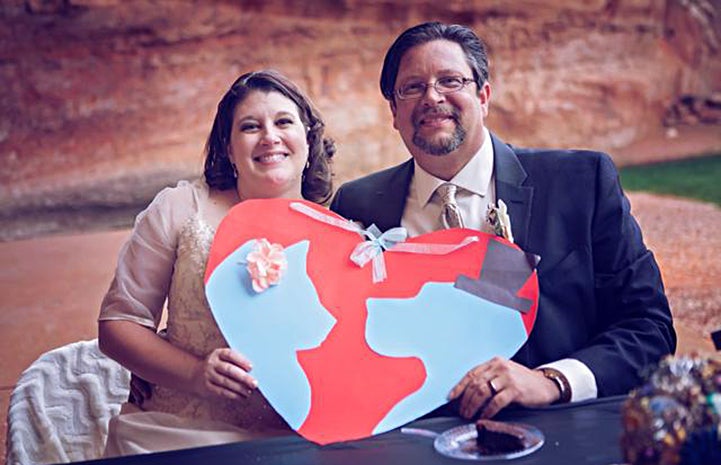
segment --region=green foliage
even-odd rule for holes
[[[625,191],[643,191],[691,198],[714,203],[721,206],[721,154],[712,155],[676,161],[624,167],[620,169],[621,182]]]

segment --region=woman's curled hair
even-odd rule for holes
[[[226,190],[236,187],[236,180],[228,153],[235,109],[251,91],[278,92],[296,103],[302,123],[307,129],[307,141],[309,149],[308,161],[302,173],[301,191],[303,198],[321,204],[327,203],[333,193],[331,161],[335,151],[334,141],[324,137],[325,125],[319,112],[304,93],[288,78],[275,70],[263,70],[244,74],[237,79],[219,102],[211,131],[206,143],[204,175],[206,182],[211,189]]]

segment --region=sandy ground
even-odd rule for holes
[[[632,211],[643,228],[646,243],[654,252],[662,272],[673,313],[679,325],[694,332],[696,336],[710,344],[708,337],[711,331],[721,330],[721,290],[718,286],[718,281],[721,276],[721,209],[713,204],[696,202],[677,198],[637,193],[630,195]]]
[[[5,414],[12,388],[23,369],[45,351],[74,341],[96,338],[96,317],[102,297],[112,277],[118,251],[128,234],[127,230],[113,232],[82,234],[0,243],[0,371],[0,410]],[[721,328],[721,291],[716,285],[721,273],[721,236],[721,209],[713,205],[674,198],[635,193],[630,195],[633,211],[644,231],[646,242],[655,253],[662,271],[680,339],[679,352],[687,353],[693,350],[712,350],[709,332]],[[5,422],[1,421],[0,437],[5,437]],[[4,442],[0,447],[0,456],[4,456]]]
[[[672,129],[661,127],[657,128],[638,141],[623,148],[615,149],[610,152],[617,166],[660,162],[721,152],[721,125],[706,125],[690,126],[682,125]]]

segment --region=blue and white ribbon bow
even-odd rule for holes
[[[407,229],[400,227],[393,228],[383,233],[379,229],[374,223],[370,227],[364,230],[358,226],[361,234],[369,239],[358,244],[354,249],[350,257],[350,259],[360,267],[365,266],[371,259],[373,263],[373,283],[385,281],[387,275],[383,256],[383,252],[390,249],[397,244],[404,242],[407,238]]]
[[[334,217],[321,212],[299,202],[291,202],[290,208],[318,221],[346,230],[355,232],[368,239],[358,244],[351,254],[350,259],[360,267],[365,266],[369,261],[373,261],[372,275],[374,283],[383,282],[387,277],[384,256],[385,251],[394,252],[417,253],[435,255],[446,255],[480,239],[476,236],[469,236],[459,243],[453,244],[406,243],[407,235],[407,229],[400,227],[392,228],[382,234],[380,230],[374,223],[366,229],[351,221]]]

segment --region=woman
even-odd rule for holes
[[[214,321],[204,295],[203,278],[205,266],[215,229],[231,207],[244,200],[258,198],[303,198],[320,203],[326,202],[332,194],[330,162],[335,150],[332,141],[323,138],[324,124],[315,108],[291,81],[273,70],[244,74],[235,82],[220,101],[206,148],[204,179],[192,183],[184,182],[160,192],[147,209],[138,215],[132,235],[121,251],[115,277],[103,301],[99,319],[99,342],[102,351],[153,385],[152,394],[141,407],[125,403],[120,415],[111,420],[106,455],[121,455],[221,443],[290,432],[289,428],[260,393],[251,374],[251,362],[241,354],[229,349]],[[164,339],[156,334],[166,297],[168,310],[167,335]]]

